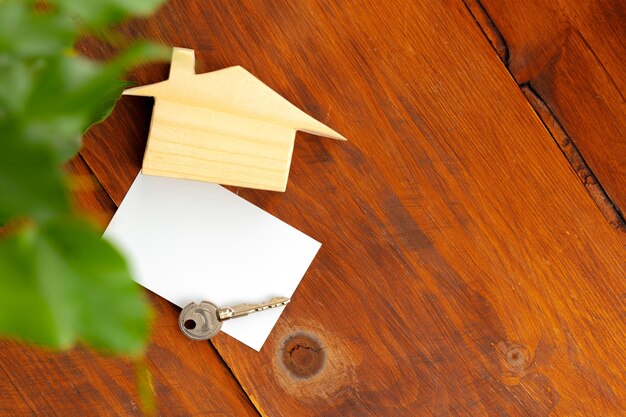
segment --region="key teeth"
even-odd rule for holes
[[[268,302],[269,306],[267,307],[277,307],[282,306],[287,304],[291,301],[290,298],[282,297],[275,297]]]
[[[284,297],[275,297],[264,303],[254,304],[248,303],[230,307],[225,307],[218,309],[218,316],[221,321],[233,319],[247,316],[253,313],[265,311],[265,310],[286,305],[291,299]]]

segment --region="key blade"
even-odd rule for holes
[[[269,309],[283,306],[290,302],[290,298],[284,297],[275,297],[266,302],[257,304],[240,304],[235,306],[220,308],[217,312],[220,321],[246,316],[250,314],[262,311]]]

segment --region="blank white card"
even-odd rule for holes
[[[220,306],[228,306],[246,302],[263,302],[275,296],[291,297],[320,247],[320,243],[220,186],[215,184],[186,180],[144,175],[140,172],[103,235],[125,252],[135,278],[140,284],[182,308],[190,302],[210,301]],[[238,319],[225,321],[221,330],[258,351],[259,351],[279,318],[283,308],[275,308]]]

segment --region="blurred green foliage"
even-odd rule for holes
[[[102,33],[125,18],[147,15],[164,0],[52,0],[48,1],[0,0],[0,224],[12,221],[13,227],[0,238],[0,334],[58,348],[69,348],[79,341],[112,353],[138,355],[144,350],[148,334],[149,308],[138,287],[132,280],[123,257],[71,208],[67,183],[62,165],[79,151],[82,134],[92,125],[106,118],[127,84],[119,78],[131,67],[147,60],[168,58],[169,50],[146,42],[136,42],[109,62],[97,62],[74,52],[75,41],[86,32]]]

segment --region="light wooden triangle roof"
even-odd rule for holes
[[[151,96],[173,102],[185,103],[187,105],[210,109],[218,112],[232,114],[269,123],[275,124],[317,135],[340,140],[347,140],[342,135],[308,115],[274,91],[242,67],[236,66],[204,74],[196,74],[194,50],[174,47],[169,79],[158,83],[128,89],[124,91],[124,95]]]

